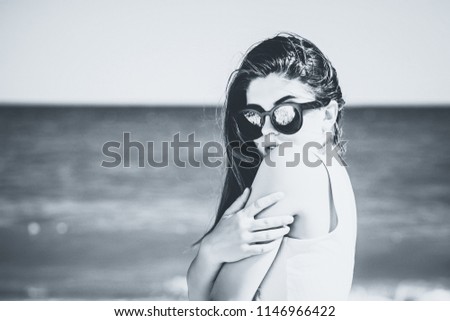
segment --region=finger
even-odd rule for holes
[[[243,210],[245,214],[251,217],[253,217],[260,212],[270,206],[274,204],[280,200],[285,196],[282,192],[276,192],[278,193],[273,193],[263,197],[259,199],[254,202],[249,206]]]
[[[250,227],[250,231],[264,230],[267,229],[279,227],[286,225],[288,225],[294,222],[294,216],[285,215],[284,216],[270,217],[257,219],[253,220]]]
[[[244,191],[232,204],[225,212],[224,214],[231,214],[236,212],[242,209],[245,205],[249,197],[250,193],[250,189],[247,187]]]
[[[247,253],[251,255],[256,255],[266,253],[275,249],[279,246],[280,242],[276,240],[275,240],[268,243],[247,245],[245,251]]]
[[[260,231],[252,233],[251,234],[251,241],[249,242],[261,242],[272,241],[281,237],[288,233],[290,231],[290,227],[281,227],[281,228],[269,230]]]

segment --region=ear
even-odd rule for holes
[[[339,107],[336,101],[335,100],[331,100],[329,104],[324,108],[324,115],[323,122],[324,120],[323,128],[324,132],[326,132],[331,131],[336,121],[339,109]]]

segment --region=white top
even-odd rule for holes
[[[288,237],[284,237],[275,259],[254,296],[254,300],[274,301],[279,300],[346,300],[350,292],[353,276],[356,235],[356,209],[353,191],[348,175],[344,167],[336,163],[331,166],[326,166],[322,155],[316,154],[321,160],[327,171],[331,188],[332,202],[337,219],[337,226],[329,233],[321,237],[310,239],[296,239]]]

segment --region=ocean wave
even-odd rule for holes
[[[357,285],[353,286],[349,299],[359,301],[392,301],[390,300],[399,301],[450,301],[450,288],[436,282],[429,282],[418,280],[407,280],[396,283],[398,284],[384,283],[365,285]]]

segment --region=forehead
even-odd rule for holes
[[[269,110],[273,107],[274,102],[286,96],[294,96],[293,100],[300,102],[307,102],[315,100],[315,96],[310,88],[306,85],[295,79],[293,80],[287,79],[279,75],[271,74],[264,78],[257,78],[251,81],[247,90],[246,97],[247,95],[247,104],[256,104],[262,106],[264,109]]]

